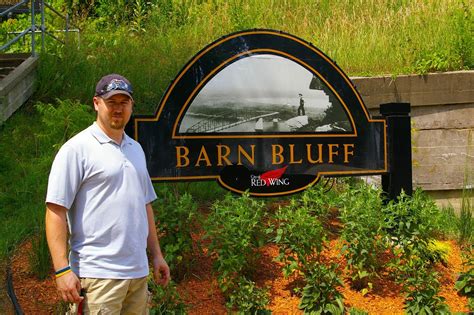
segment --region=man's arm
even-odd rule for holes
[[[148,222],[148,226],[149,230],[147,242],[147,247],[152,257],[152,261],[154,272],[154,278],[155,282],[163,286],[165,286],[169,283],[170,279],[170,272],[169,267],[163,257],[160,247],[157,234],[154,217],[153,209],[150,203],[146,205]]]
[[[54,270],[59,270],[69,265],[67,254],[67,227],[66,214],[67,210],[65,207],[51,203],[47,203],[45,223],[46,223],[46,235],[49,248],[53,262]],[[73,272],[69,272],[56,279],[57,290],[64,301],[69,302],[78,303],[83,299],[80,295],[81,286],[78,278]]]

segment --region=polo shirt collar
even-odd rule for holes
[[[105,134],[105,132],[100,128],[96,122],[95,122],[91,125],[90,130],[92,135],[98,142],[102,144],[111,142],[117,144],[115,141]],[[121,143],[121,147],[122,146],[126,144],[131,144],[131,138],[123,132],[123,138]]]

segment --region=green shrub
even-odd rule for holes
[[[450,205],[448,206],[440,208],[440,214],[438,222],[436,224],[436,234],[441,238],[456,238],[458,235],[458,230],[459,218],[456,214],[454,208]]]
[[[411,197],[402,192],[397,201],[390,201],[388,205],[382,209],[384,217],[384,229],[391,238],[391,242],[398,246],[405,254],[410,255],[410,251],[416,252],[416,255],[426,255],[428,243],[435,235],[435,228],[440,214],[439,210],[433,201],[418,188]]]
[[[274,241],[279,247],[279,254],[276,260],[284,262],[283,273],[286,277],[296,272],[304,277],[305,285],[301,291],[301,299],[299,307],[306,313],[315,314],[342,314],[344,310],[342,295],[338,292],[338,287],[343,286],[336,264],[326,265],[322,260],[321,252],[324,248],[326,237],[321,223],[318,219],[316,214],[324,214],[325,210],[320,208],[328,206],[316,200],[307,199],[311,192],[305,196],[302,196],[303,201],[298,202],[293,199],[287,207],[279,208],[274,217],[274,225],[267,231],[275,231]]]
[[[432,200],[428,199],[420,190],[416,190],[411,198],[402,192],[397,202],[391,201],[383,210],[385,221],[385,227],[390,236],[394,253],[394,257],[389,265],[393,268],[397,282],[402,285],[405,296],[405,311],[409,314],[448,314],[449,310],[444,298],[438,295],[440,284],[438,278],[438,273],[434,271],[433,266],[436,257],[430,247],[439,215],[439,211]]]
[[[277,260],[284,263],[283,272],[286,277],[297,271],[305,272],[309,266],[310,262],[318,259],[323,247],[325,240],[325,236],[322,225],[314,213],[320,211],[311,207],[300,206],[293,198],[289,205],[283,208],[279,208],[274,217],[274,221],[273,226],[267,231],[275,233],[274,242],[279,246],[279,253]]]
[[[236,304],[246,292],[256,295],[247,296],[245,301],[239,306],[247,308],[262,308],[262,290],[253,287],[251,280],[255,271],[255,267],[259,257],[258,249],[265,244],[264,203],[250,198],[248,194],[238,197],[229,194],[223,199],[215,202],[205,223],[206,238],[209,242],[209,254],[215,258],[214,265],[219,286],[226,297],[229,305],[237,306]],[[251,307],[248,303],[253,300],[255,304]],[[243,288],[238,286],[244,284]]]
[[[148,282],[148,288],[150,292],[151,296],[151,302],[150,315],[158,315],[167,314],[171,315],[178,314],[186,314],[188,307],[184,302],[180,296],[175,283],[172,281],[165,287],[160,286],[153,281],[152,282],[151,277]]]
[[[439,274],[427,266],[426,262],[419,258],[413,258],[406,261],[402,264],[398,265],[398,272],[404,275],[399,277],[399,281],[403,286],[403,291],[405,294],[405,310],[407,314],[450,314],[449,308],[445,302],[445,298],[438,295],[440,286],[439,280],[437,278]]]
[[[182,279],[185,275],[191,263],[191,259],[193,250],[193,243],[192,232],[195,231],[196,221],[200,221],[197,210],[197,206],[190,195],[186,193],[182,195],[176,195],[168,191],[160,193],[160,198],[155,203],[154,210],[157,221],[157,227],[160,237],[160,246],[165,254],[165,259],[170,267],[173,277],[177,279]]]
[[[463,191],[462,204],[461,208],[460,217],[458,221],[458,225],[459,241],[461,244],[465,243],[469,243],[469,241],[473,239],[474,231],[474,221],[473,214],[474,208],[472,202],[472,190],[464,189]]]
[[[181,195],[185,193],[191,195],[193,200],[201,205],[210,206],[215,200],[224,198],[227,191],[220,186],[216,181],[201,181],[197,182],[184,182],[162,183],[155,185],[155,189],[159,195],[161,191],[166,192],[170,192],[176,195]]]
[[[383,226],[383,219],[381,210],[382,206],[381,192],[373,188],[370,185],[362,184],[356,188],[350,189],[341,196],[345,200],[344,205],[339,214],[344,225],[341,236],[344,241],[342,252],[347,262],[347,267],[353,288],[360,290],[365,294],[372,289],[372,281],[377,275],[377,271],[381,266],[380,257],[386,247]]]
[[[368,312],[364,311],[365,310],[360,310],[356,308],[350,308],[349,311],[349,315],[368,315]]]
[[[269,304],[268,291],[266,288],[261,288],[257,287],[253,281],[249,280],[244,277],[240,277],[237,281],[237,288],[228,294],[228,300],[226,303],[226,307],[231,310],[233,309],[237,309],[239,314],[270,314],[272,313],[265,308]]]
[[[329,314],[333,315],[344,314],[343,295],[337,290],[344,285],[338,274],[337,269],[338,265],[333,263],[328,266],[320,263],[313,263],[310,268],[307,268],[304,276],[306,284],[302,290],[302,297],[299,306],[306,314]]]

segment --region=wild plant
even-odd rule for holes
[[[444,206],[440,208],[440,214],[439,219],[436,225],[436,232],[440,238],[445,238],[443,239],[449,238],[454,239],[459,236],[458,230],[459,224],[459,217],[456,213],[452,205],[447,205],[449,206]]]
[[[366,184],[361,184],[355,188],[348,190],[341,195],[344,202],[344,206],[340,211],[340,217],[344,225],[341,236],[344,241],[342,248],[342,252],[347,262],[347,267],[351,281],[352,287],[360,291],[364,294],[368,293],[372,287],[372,281],[377,275],[377,270],[382,266],[379,258],[381,254],[385,249],[386,245],[383,228],[383,217],[381,212],[382,204],[381,195],[380,191]]]
[[[474,219],[473,217],[474,207],[472,203],[472,189],[467,189],[463,189],[460,217],[458,223],[459,242],[462,244],[468,243],[473,238],[474,234]]]
[[[324,222],[328,219],[330,209],[335,203],[333,195],[330,191],[330,189],[321,184],[319,184],[306,189],[303,193],[300,198],[296,199],[299,201],[300,207],[303,207],[307,209],[315,216],[320,220]]]
[[[209,254],[215,258],[214,266],[219,286],[226,297],[229,306],[261,309],[263,289],[254,287],[251,282],[259,256],[258,249],[265,244],[265,223],[264,203],[250,198],[248,194],[238,197],[228,194],[223,200],[219,200],[214,203],[204,226],[206,231],[205,239],[209,240]],[[246,299],[243,303],[242,299],[246,292],[254,295],[246,295]]]
[[[349,312],[349,315],[368,315],[368,311],[367,313],[366,311],[355,308],[350,308],[348,312]]]

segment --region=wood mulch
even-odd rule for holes
[[[43,281],[37,280],[30,272],[28,254],[31,250],[31,242],[25,242],[18,249],[12,258],[12,267],[15,292],[25,314],[51,314],[59,300],[55,287],[53,276]],[[189,308],[189,314],[226,314],[225,301],[219,290],[216,279],[212,273],[212,259],[203,252],[196,255],[187,277],[180,282],[177,289]],[[302,314],[298,308],[299,298],[292,289],[301,284],[301,279],[283,277],[281,270],[282,264],[273,260],[278,254],[278,248],[274,245],[269,245],[262,248],[256,281],[258,285],[268,287],[270,294],[270,303],[268,307],[274,314]],[[341,291],[345,298],[345,303],[348,308],[352,307],[366,311],[370,314],[403,314],[403,298],[400,293],[401,288],[391,280],[388,274],[384,274],[374,283],[373,291],[364,296],[359,292],[352,289],[347,281]],[[453,240],[442,241],[451,247],[446,268],[440,264],[437,269],[441,276],[441,295],[445,298],[452,312],[467,312],[467,299],[458,295],[454,288],[457,274],[462,270],[461,252],[459,247]],[[325,252],[327,258],[337,262],[344,266],[344,262],[339,253],[340,244],[337,239],[333,239]]]

